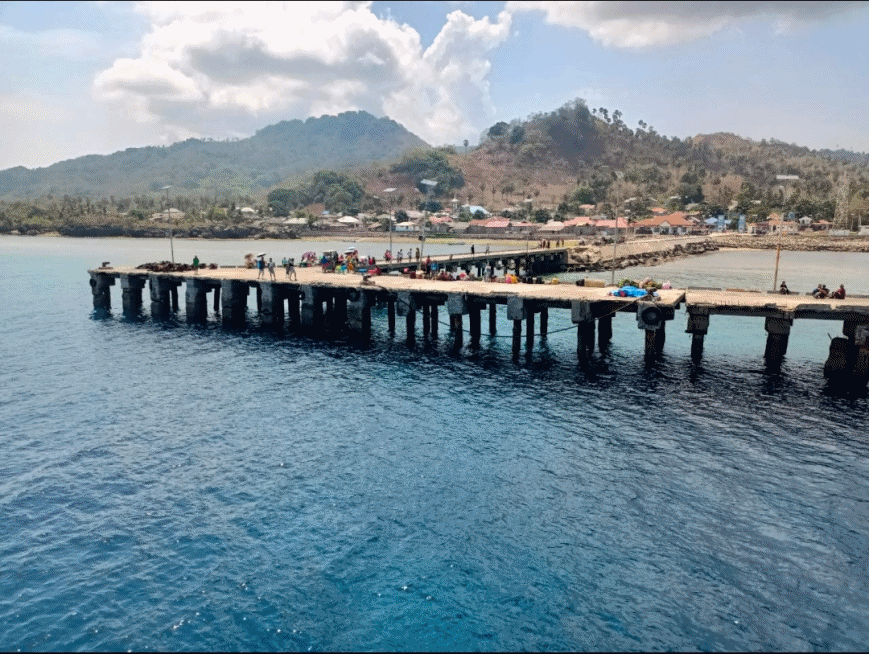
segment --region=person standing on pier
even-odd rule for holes
[[[197,274],[199,268],[200,262],[197,255],[195,255],[193,261],[194,274]]]
[[[294,259],[290,257],[287,261],[286,270],[286,277],[291,279],[297,282],[297,276],[294,264]]]
[[[472,256],[473,255],[475,254],[475,247],[473,243],[470,248],[470,252]]]
[[[257,260],[258,278],[256,279],[260,279],[264,276],[265,268],[265,262],[264,257],[259,257]]]
[[[421,254],[420,253],[420,249],[418,248],[417,247],[415,252],[416,258],[416,262],[419,263]]]
[[[272,258],[269,258],[268,265],[268,269],[271,280],[274,281],[275,279],[275,263]]]

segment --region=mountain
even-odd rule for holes
[[[389,118],[376,118],[365,111],[301,120],[284,121],[264,128],[249,138],[227,141],[192,139],[164,147],[131,148],[108,155],[89,155],[33,170],[21,167],[0,171],[0,199],[6,200],[66,195],[84,197],[130,196],[155,192],[167,185],[173,186],[173,195],[256,194],[268,189],[285,179],[302,176],[321,169],[339,170],[380,160],[395,159],[408,149],[428,146],[425,142]]]

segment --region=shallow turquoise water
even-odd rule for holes
[[[713,318],[702,364],[691,364],[683,314],[676,316],[661,360],[645,363],[642,336],[631,314],[616,317],[612,350],[579,367],[567,312],[550,312],[550,337],[514,365],[508,339],[484,337],[480,351],[451,352],[445,327],[436,343],[418,338],[414,350],[385,333],[385,315],[376,313],[370,348],[261,333],[254,316],[243,331],[168,322],[93,319],[86,269],[104,259],[120,265],[167,258],[165,241],[0,238],[3,391],[0,404],[0,640],[6,649],[46,650],[623,649],[863,649],[869,633],[869,584],[867,580],[867,398],[839,396],[825,389],[821,372],[829,338],[841,325],[797,321],[782,371],[764,370],[762,320]],[[763,285],[770,253],[716,253],[649,270],[654,277],[698,285]],[[793,289],[840,281],[858,293],[866,258],[815,255],[788,262],[785,278]],[[233,263],[252,243],[176,241],[176,258]],[[294,242],[276,257],[332,247]],[[498,334],[510,335],[501,314]]]

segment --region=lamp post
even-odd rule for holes
[[[425,209],[423,215],[420,252],[420,259],[418,263],[418,271],[421,267],[423,258],[425,239],[425,225],[428,215],[428,210],[430,201],[431,193],[434,188],[438,183],[436,180],[422,179],[421,183],[427,187],[425,196],[426,200]]]
[[[529,267],[528,262],[530,243],[530,236],[531,230],[529,226],[526,237],[526,257],[525,262],[526,276],[530,275],[529,274]],[[524,202],[527,206],[527,214],[526,221],[530,223],[531,221],[531,212],[533,200],[529,197],[524,200]]]
[[[772,290],[777,291],[777,282],[779,266],[784,220],[784,207],[783,205],[779,225],[779,236],[777,245],[774,278]],[[795,181],[799,180],[799,176],[795,175],[776,175],[776,179],[780,181]],[[783,202],[786,201],[786,190],[783,184],[779,187],[782,189],[783,198]]]
[[[167,221],[169,224],[169,234],[170,244],[171,260],[174,265],[174,249],[172,233],[171,212],[169,204],[169,195],[168,191],[173,185],[169,185],[162,187],[162,190],[166,192],[166,205]]]
[[[393,198],[392,194],[396,191],[396,188],[391,187],[383,190],[382,192],[387,195],[387,200],[389,208],[389,248],[390,260],[392,256],[393,240],[392,242],[393,220]]]
[[[620,189],[618,183],[616,185],[616,204],[614,212],[614,228],[613,251],[611,270],[611,284],[615,286],[615,265],[617,252],[618,236],[618,217],[620,201]],[[617,180],[621,180],[623,174],[620,172],[616,172]]]

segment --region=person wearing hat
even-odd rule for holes
[[[790,293],[785,281],[782,281],[780,285],[779,292],[780,294],[789,295]]]

